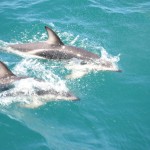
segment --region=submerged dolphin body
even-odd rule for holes
[[[28,107],[37,107],[41,105],[43,105],[44,102],[49,101],[52,99],[59,100],[78,100],[78,98],[74,96],[74,95],[69,92],[59,92],[53,89],[39,89],[32,95],[25,95],[27,97],[32,97],[32,99],[36,99],[36,101],[35,103],[33,100],[32,104],[27,106]],[[16,84],[14,83],[18,81],[21,82],[24,78],[24,80],[28,79],[32,79],[28,77],[18,77],[12,73],[4,63],[0,61],[0,91],[3,92],[12,88],[14,87],[12,86]],[[8,93],[10,92],[5,93],[5,96],[8,97],[21,96],[23,95],[24,97],[24,94],[23,91],[17,91],[17,93]],[[38,97],[46,99],[45,101],[41,101],[37,100]],[[42,81],[35,80],[39,83]]]
[[[53,30],[46,26],[45,27],[45,28],[48,34],[48,40],[43,42],[31,43],[19,44],[9,45],[7,45],[13,49],[12,52],[18,51],[21,52],[32,55],[40,56],[40,57],[48,59],[68,59],[75,58],[83,60],[93,60],[101,58],[99,56],[95,54],[85,50],[81,48],[76,48],[78,47],[64,45],[64,44]]]

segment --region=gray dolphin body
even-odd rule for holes
[[[53,30],[48,27],[45,26],[45,28],[48,34],[48,40],[43,42],[31,43],[19,44],[9,45],[13,50],[14,51],[24,52],[25,53],[42,57],[48,59],[66,59],[77,58],[83,60],[93,60],[101,58],[97,55],[81,48],[76,48],[78,47],[64,45],[64,44]]]
[[[30,78],[28,77],[18,77],[12,73],[4,63],[0,61],[0,91],[4,91],[9,89],[13,87],[11,86],[17,81],[21,81],[19,80]],[[72,94],[73,93],[67,92],[59,92],[53,89],[48,90],[44,89],[46,90],[42,90],[38,89],[40,90],[36,91],[36,95],[40,97],[45,96],[47,96],[48,99],[54,99],[69,100],[77,100],[79,99]],[[23,94],[23,92],[21,91],[18,93],[16,93],[12,95],[12,92],[10,95],[9,93],[4,96],[16,96]],[[50,100],[46,100],[48,101]]]
[[[18,77],[12,73],[4,63],[0,61],[0,89],[3,90],[7,89],[9,86],[10,88],[13,83],[14,82],[22,79],[26,79],[28,77]]]

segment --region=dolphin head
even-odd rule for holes
[[[62,97],[63,97],[67,100],[69,100],[73,101],[80,100],[80,99],[70,92],[65,92],[67,93],[62,93]]]

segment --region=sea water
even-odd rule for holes
[[[53,101],[45,103],[44,105],[35,109],[31,109],[19,106],[21,102],[30,103],[25,97],[20,99],[16,97],[12,99],[5,99],[1,94],[0,101],[0,150],[96,150],[146,150],[150,149],[150,58],[150,2],[147,0],[140,1],[130,0],[123,1],[111,0],[57,0],[53,1],[45,0],[1,0],[0,5],[0,61],[3,61],[17,76],[28,76],[32,78],[37,78],[49,83],[55,89],[59,91],[70,91],[80,98],[80,101],[73,102],[65,101]],[[84,48],[101,56],[106,60],[113,63],[117,68],[123,70],[120,72],[105,71],[108,69],[100,69],[97,71],[92,71],[82,77],[74,79],[67,79],[66,76],[72,72],[64,66],[70,66],[70,63],[53,61],[35,58],[14,54],[5,50],[8,44],[42,41],[47,39],[47,35],[44,26],[50,26],[59,36],[65,44]],[[14,90],[22,90],[29,94],[33,92],[33,83],[30,78],[27,82],[18,84]],[[72,66],[72,69],[84,67],[75,62]],[[41,88],[48,87],[42,84]]]

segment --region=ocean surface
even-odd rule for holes
[[[17,96],[12,98],[6,97],[0,92],[0,150],[150,150],[150,0],[123,0],[119,1],[115,0],[57,0],[53,1],[45,0],[0,0],[0,61],[3,61],[13,72],[19,76],[28,76],[46,81],[55,89],[59,91],[69,90],[75,95],[80,98],[80,101],[68,101],[60,100],[58,101],[52,100],[37,108],[27,108],[22,106],[23,103],[30,103],[33,99],[29,99]],[[65,68],[66,62],[52,61],[17,55],[5,50],[8,44],[42,41],[47,39],[47,34],[44,27],[46,25],[53,29],[59,36],[65,44],[84,48],[103,57],[111,62],[117,68],[122,70],[122,72],[117,72],[102,70],[96,71],[92,71],[83,77],[71,80],[65,77],[71,72]],[[22,90],[31,96],[34,89],[33,83],[30,80],[15,86],[14,92],[18,90]],[[47,88],[45,84],[42,88]]]

